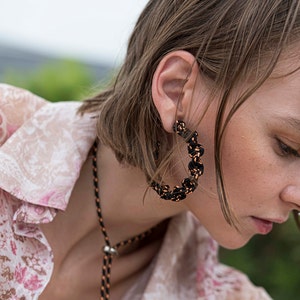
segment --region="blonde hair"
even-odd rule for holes
[[[234,113],[269,76],[275,67],[282,52],[289,45],[299,41],[300,27],[300,0],[158,0],[151,0],[140,15],[129,41],[126,58],[115,79],[107,89],[91,99],[86,100],[80,109],[80,113],[95,112],[98,118],[98,135],[101,141],[113,150],[118,160],[140,168],[145,174],[148,180],[157,179],[163,165],[167,164],[170,158],[167,134],[163,129],[159,115],[153,103],[151,93],[152,78],[159,62],[168,53],[175,50],[185,50],[194,55],[201,73],[211,84],[212,94],[218,91],[222,93],[215,129],[215,165],[218,190],[222,211],[228,223],[232,224],[232,215],[226,197],[221,168],[221,144],[224,128]],[[239,82],[253,75],[251,87],[236,101],[225,120],[224,110],[228,105],[229,96]],[[160,144],[160,155],[158,161],[155,155],[158,140]]]

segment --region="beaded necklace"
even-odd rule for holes
[[[100,300],[106,300],[110,298],[110,284],[111,270],[113,257],[119,255],[118,250],[120,247],[140,241],[146,237],[150,235],[157,226],[153,227],[146,231],[142,233],[131,238],[125,240],[114,245],[111,245],[107,231],[103,220],[99,194],[98,178],[97,157],[98,143],[96,140],[92,148],[93,160],[92,158],[93,174],[93,179],[95,200],[97,211],[98,219],[101,230],[104,237],[105,245],[102,250],[103,250],[103,258],[102,271],[100,293]]]

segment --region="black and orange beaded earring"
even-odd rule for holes
[[[173,126],[173,131],[181,137],[184,138],[188,145],[187,147],[189,156],[192,158],[188,165],[190,176],[181,181],[181,186],[175,186],[171,191],[169,185],[159,183],[155,181],[151,181],[151,186],[158,194],[162,199],[167,200],[178,202],[186,198],[187,195],[193,192],[197,188],[198,184],[198,178],[202,175],[204,171],[204,167],[200,157],[204,154],[204,149],[201,144],[198,143],[197,138],[198,134],[196,130],[193,132],[186,128],[185,121],[177,120]]]

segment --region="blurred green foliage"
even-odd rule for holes
[[[272,233],[267,236],[255,236],[244,248],[237,250],[230,250],[220,249],[220,257],[221,261],[238,269],[246,273],[255,284],[264,287],[275,300],[294,300],[300,298],[300,234],[293,220],[291,220],[286,224],[275,227]],[[4,74],[4,78],[5,82],[27,89],[40,96],[52,101],[84,99],[90,93],[99,91],[100,85],[95,89],[95,81],[82,64],[72,61],[64,60],[47,64],[31,74],[23,74],[17,71],[9,71]]]
[[[91,90],[93,84],[95,84],[94,79],[85,66],[79,62],[72,60],[68,60],[56,60],[50,61],[42,65],[37,69],[31,72],[23,72],[19,70],[6,70],[2,76],[4,82],[10,84],[27,89],[36,94],[50,101],[57,101],[78,100],[84,98]]]

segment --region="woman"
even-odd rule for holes
[[[217,244],[233,249],[242,247],[256,234],[268,234],[274,223],[285,223],[291,211],[298,212],[300,205],[299,153],[300,143],[300,73],[299,69],[300,25],[300,4],[298,0],[267,0],[263,1],[215,0],[151,0],[140,17],[129,42],[126,59],[117,77],[110,88],[82,104],[74,103],[50,104],[28,92],[4,85],[1,89],[1,125],[0,171],[1,203],[1,299],[247,299],[271,299],[263,289],[254,287],[244,275],[217,262]]]

